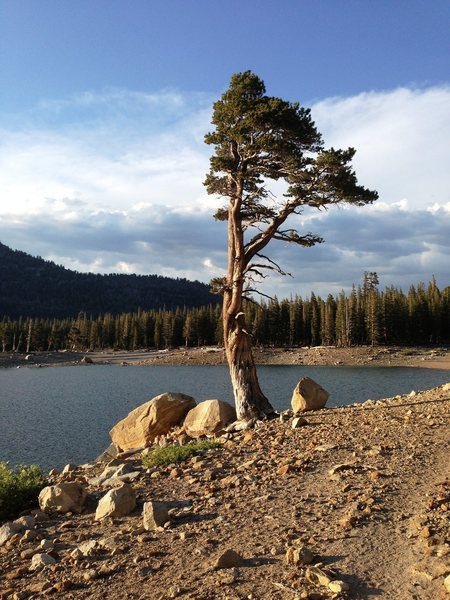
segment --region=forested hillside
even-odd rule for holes
[[[209,292],[209,286],[202,283],[153,275],[128,275],[116,274],[104,275],[72,271],[38,257],[33,257],[21,251],[11,249],[0,243],[0,318],[6,316],[13,319],[21,317],[46,317],[53,318],[76,317],[80,311],[95,316],[106,313],[117,314],[136,311],[140,309],[174,309],[179,306],[193,307],[218,302],[217,298]]]
[[[450,286],[440,290],[434,279],[426,286],[422,283],[410,287],[407,293],[393,286],[379,292],[372,273],[367,275],[363,286],[355,287],[348,296],[343,292],[336,297],[329,294],[325,300],[314,294],[305,299],[298,296],[290,300],[271,300],[264,304],[247,303],[245,307],[247,321],[255,345],[308,346],[324,345],[353,346],[369,344],[402,345],[434,345],[450,343]],[[163,309],[128,313],[115,316],[107,314],[93,318],[82,312],[75,319],[24,319],[13,321],[7,318],[0,322],[0,348],[3,352],[70,349],[82,350],[110,348],[132,350],[147,348],[167,348],[177,346],[197,346],[222,344],[221,306],[208,306],[196,308],[179,308],[173,311]]]

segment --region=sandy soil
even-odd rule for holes
[[[450,369],[450,348],[380,347],[365,346],[350,348],[321,347],[306,348],[255,348],[254,353],[256,364],[268,364],[341,365],[409,366]],[[147,352],[141,351],[129,352],[125,351],[79,352],[56,352],[21,354],[0,353],[0,367],[29,367],[62,366],[82,364],[86,361],[98,364],[179,365],[210,365],[225,364],[224,349],[214,347],[183,349],[182,348]]]
[[[450,434],[450,384],[432,390],[346,407],[327,409],[305,414],[307,423],[295,430],[290,415],[262,423],[254,429],[225,436],[223,446],[178,466],[158,467],[145,471],[138,455],[121,459],[134,473],[131,483],[138,496],[138,508],[128,516],[99,522],[94,519],[96,503],[106,490],[89,479],[103,471],[104,464],[84,465],[64,475],[54,474],[52,481],[75,480],[87,485],[90,497],[82,514],[55,515],[33,526],[31,535],[17,534],[0,548],[0,599],[36,598],[165,600],[173,597],[194,600],[287,600],[340,598],[402,600],[443,600],[448,597],[443,582],[450,572],[450,464],[448,458]],[[145,531],[142,526],[142,503],[153,499],[173,503],[170,522],[158,531]],[[43,570],[30,570],[32,553],[42,552],[43,542],[57,562]],[[286,560],[287,549],[305,547],[312,553],[312,563],[294,565]],[[242,557],[239,566],[215,569],[217,558],[230,548]],[[83,541],[98,541],[94,550],[84,556],[74,551]],[[342,580],[349,591],[332,592],[326,580]]]

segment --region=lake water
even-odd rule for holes
[[[233,402],[227,367],[221,366],[141,366],[97,365],[49,368],[0,369],[0,460],[10,461],[10,465],[38,463],[45,469],[58,468],[70,462],[80,464],[92,460],[110,444],[108,432],[115,423],[126,416],[132,409],[164,391],[182,392],[191,395],[198,401],[215,398]],[[430,388],[448,382],[450,378],[447,370],[410,368],[278,366],[258,366],[258,374],[262,388],[276,409],[289,408],[293,388],[303,376],[310,376],[330,392],[329,406],[345,405],[370,399],[378,399]]]

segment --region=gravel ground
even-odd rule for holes
[[[287,600],[340,598],[402,600],[443,600],[447,598],[444,581],[450,572],[450,493],[448,447],[450,436],[450,384],[431,390],[353,406],[320,410],[305,414],[306,424],[293,430],[291,416],[266,422],[251,430],[227,436],[222,447],[178,466],[143,468],[138,455],[122,459],[137,474],[131,484],[138,495],[138,508],[127,517],[95,521],[95,507],[106,490],[88,480],[102,471],[104,464],[83,465],[65,475],[55,473],[51,481],[74,480],[87,485],[90,497],[82,514],[54,515],[32,527],[33,535],[17,534],[0,548],[0,598],[13,599],[55,597],[61,598],[161,600],[180,598],[195,600]],[[142,503],[154,499],[173,503],[169,525],[155,532],[142,529]],[[31,554],[38,552],[43,540],[50,542],[56,563],[42,570],[30,570]],[[227,550],[238,552],[237,566],[217,569],[217,560]],[[83,541],[99,541],[97,549],[85,557],[73,552]],[[294,564],[285,557],[288,549],[301,549],[309,564]]]

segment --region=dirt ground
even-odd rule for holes
[[[82,514],[53,515],[33,525],[31,533],[18,533],[0,548],[0,599],[13,600],[32,598],[165,600],[173,597],[194,600],[288,600],[341,598],[403,600],[443,600],[448,597],[444,582],[450,571],[450,465],[449,459],[450,423],[450,384],[431,390],[363,404],[306,413],[304,426],[294,429],[292,417],[286,414],[246,431],[224,436],[223,446],[178,466],[143,468],[139,454],[115,462],[126,465],[139,502],[135,511],[126,517],[95,521],[95,507],[106,490],[92,478],[102,472],[104,464],[83,465],[65,474],[54,474],[51,481],[77,481],[88,487],[89,497]],[[170,520],[163,529],[147,532],[142,526],[142,504],[153,499],[171,504]],[[44,549],[56,560],[44,569],[31,570],[31,557]],[[216,569],[217,560],[227,550],[238,552],[237,566]],[[293,564],[285,559],[288,548],[300,550],[310,564]],[[95,542],[92,551],[82,553],[82,542]]]
[[[450,369],[450,347],[431,348],[421,347],[378,347],[364,346],[348,348],[322,347],[282,348],[254,348],[256,364],[343,365],[405,366]],[[71,352],[64,351],[23,354],[0,353],[0,367],[27,367],[66,366],[89,362],[101,364],[176,365],[209,365],[226,364],[223,348],[213,347],[203,348],[180,348],[168,350],[137,351],[131,352],[121,351]]]

